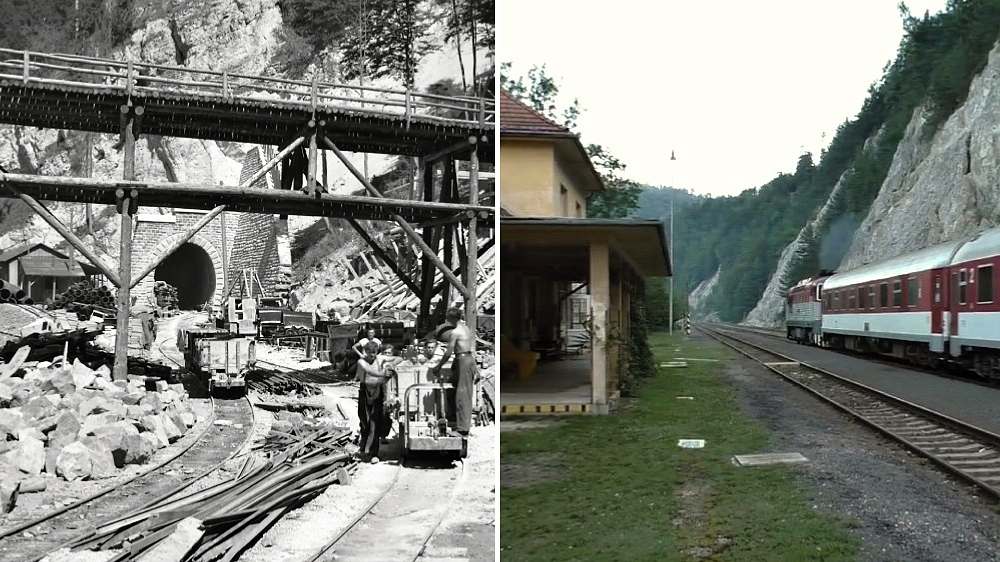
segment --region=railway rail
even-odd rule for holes
[[[247,398],[235,400],[212,400],[212,416],[199,435],[186,446],[158,464],[122,482],[118,482],[63,507],[18,523],[0,532],[0,558],[14,560],[37,560],[71,542],[83,532],[101,522],[151,502],[166,494],[188,487],[216,470],[245,447],[252,434],[254,423],[253,407]],[[213,430],[220,419],[230,422],[225,431]]]
[[[995,499],[1000,499],[1000,435],[991,432],[887,393],[800,361],[742,338],[734,331],[701,325],[696,328],[714,339],[762,365],[796,385],[937,464],[942,468],[978,487]]]
[[[428,469],[409,470],[398,464],[390,484],[373,501],[336,536],[307,560],[313,562],[340,560],[369,560],[373,562],[385,560],[407,560],[416,561],[425,555],[425,551],[451,509],[458,491],[466,476],[466,467],[464,461],[459,460],[457,464],[449,469]],[[442,470],[449,472],[452,485],[445,502],[428,502],[429,491],[440,488]],[[432,517],[421,516],[430,509]]]

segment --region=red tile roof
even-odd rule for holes
[[[500,135],[507,134],[538,135],[551,136],[569,136],[573,134],[567,128],[557,124],[534,109],[518,100],[501,88],[500,95]]]

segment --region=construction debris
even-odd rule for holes
[[[178,292],[177,288],[163,281],[155,281],[153,292],[156,302],[157,307],[167,310],[178,310]]]
[[[111,477],[127,464],[147,463],[157,450],[176,440],[197,422],[183,385],[158,381],[147,391],[147,381],[141,377],[132,377],[126,381],[110,381],[110,370],[105,365],[95,370],[77,360],[70,364],[59,357],[53,362],[27,362],[15,367],[11,375],[0,380],[0,480],[8,485],[0,491],[0,503],[13,507],[17,494],[42,490],[46,487],[43,475],[58,476],[68,481]],[[9,372],[0,366],[0,372]]]
[[[261,449],[269,452],[266,460],[254,462],[252,456],[242,465],[235,479],[223,482],[204,490],[175,492],[154,501],[141,509],[104,524],[72,543],[71,550],[116,550],[116,560],[144,558],[187,561],[232,560],[254,543],[284,514],[316,497],[332,484],[347,484],[357,464],[346,449],[352,433],[326,427],[311,432],[271,433]]]

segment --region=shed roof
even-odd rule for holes
[[[66,260],[68,256],[42,243],[23,243],[9,248],[0,252],[0,262],[7,262],[35,251],[41,249],[47,253]]]
[[[568,244],[586,245],[595,240],[611,240],[616,251],[627,259],[641,276],[672,276],[672,268],[666,231],[663,222],[656,220],[624,219],[600,219],[553,217],[500,217],[502,242],[524,243],[529,240],[532,246],[543,247],[549,245],[556,247]],[[506,257],[501,251],[501,260]]]
[[[531,107],[517,99],[502,88],[500,94],[500,128],[501,134],[516,134],[545,135],[571,137],[576,137],[569,129],[556,123]]]

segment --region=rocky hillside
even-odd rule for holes
[[[997,148],[994,140],[999,62],[996,45],[1000,28],[1000,0],[969,0],[949,3],[941,13],[915,18],[901,5],[905,33],[897,57],[873,87],[857,116],[844,122],[815,165],[810,154],[800,158],[794,174],[780,174],[768,184],[733,197],[705,198],[688,211],[690,228],[678,230],[675,246],[688,246],[687,256],[677,253],[676,270],[687,273],[681,290],[701,289],[691,307],[726,320],[773,326],[781,320],[781,304],[789,286],[824,269],[849,268],[975,231],[997,222]],[[660,216],[662,209],[642,208],[640,214]],[[715,274],[716,282],[705,283]]]

